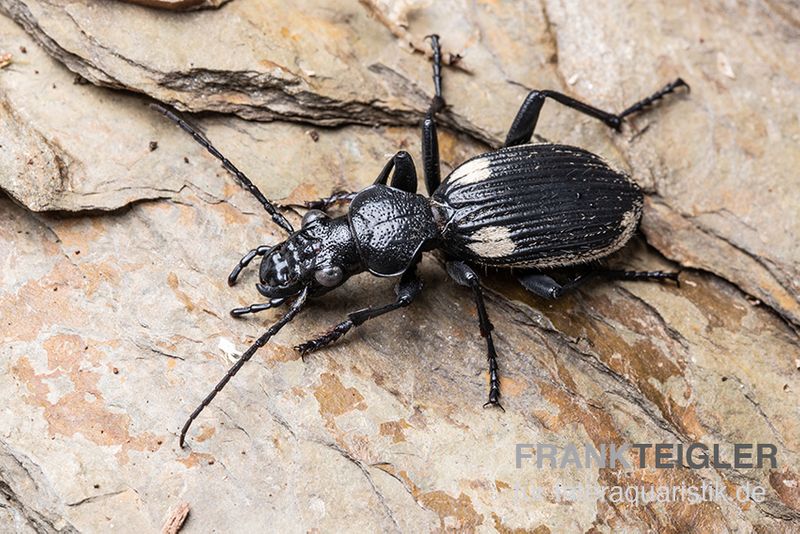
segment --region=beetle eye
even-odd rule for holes
[[[306,212],[303,217],[302,222],[302,226],[305,227],[313,222],[323,218],[327,218],[328,216],[326,213],[320,210],[313,209]]]
[[[318,283],[326,287],[333,287],[339,284],[342,280],[343,276],[343,272],[341,268],[336,266],[330,266],[317,270],[315,273],[315,278]]]

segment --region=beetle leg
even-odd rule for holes
[[[600,270],[597,274],[613,279],[621,280],[644,281],[650,281],[673,280],[679,288],[680,287],[679,272],[651,271],[638,271],[616,270]]]
[[[562,285],[546,274],[536,273],[523,273],[516,276],[518,280],[524,288],[540,297],[552,300],[559,298],[565,293],[579,286],[594,276],[602,276],[610,279],[625,280],[648,281],[673,280],[679,285],[678,272],[650,271],[633,271],[598,269],[579,275]]]
[[[487,347],[487,358],[489,365],[490,386],[489,391],[489,399],[483,406],[497,406],[504,411],[503,407],[499,402],[500,393],[497,357],[491,333],[493,328],[486,311],[479,277],[468,265],[459,261],[449,261],[446,265],[448,273],[454,281],[461,285],[469,287],[473,290],[474,297],[478,314],[481,335],[486,339]]]
[[[346,320],[334,326],[324,334],[295,347],[298,352],[303,356],[320,349],[336,341],[354,327],[359,326],[368,320],[377,317],[406,306],[410,305],[422,290],[422,282],[416,274],[416,268],[412,267],[402,275],[396,290],[397,297],[395,302],[381,307],[363,309],[349,314]]]
[[[377,177],[374,184],[387,185],[389,174],[394,169],[391,182],[391,187],[404,191],[412,193],[416,193],[417,187],[417,175],[413,160],[408,152],[404,151],[398,151],[387,163]]]
[[[566,291],[570,290],[580,285],[589,279],[595,272],[577,276],[562,286],[548,275],[539,273],[525,273],[517,275],[518,280],[524,288],[540,297],[552,300],[556,299],[563,295]]]
[[[263,256],[269,253],[274,247],[266,245],[262,245],[255,249],[250,250],[247,254],[243,256],[228,276],[228,285],[231,286],[235,285],[238,277],[242,270],[257,256]]]
[[[424,174],[427,192],[430,196],[440,186],[440,170],[439,151],[435,115],[446,106],[442,93],[441,58],[441,52],[438,35],[431,35],[430,38],[433,51],[433,77],[435,94],[431,101],[430,107],[422,124],[422,153]]]
[[[333,191],[330,196],[321,198],[316,200],[306,201],[297,204],[293,203],[277,205],[280,208],[294,208],[315,209],[323,211],[327,211],[332,205],[342,202],[350,202],[359,192],[337,191]]]
[[[536,90],[530,92],[520,108],[509,130],[504,146],[515,146],[530,142],[542,107],[546,98],[550,98],[564,105],[603,122],[608,126],[619,131],[624,118],[644,109],[680,87],[690,88],[682,79],[678,78],[653,94],[637,102],[618,114],[607,112],[599,109],[556,91],[544,90],[540,91]]]
[[[230,315],[234,317],[240,317],[247,314],[255,313],[279,306],[285,302],[286,298],[275,298],[266,303],[253,304],[246,307],[235,308],[230,311]]]

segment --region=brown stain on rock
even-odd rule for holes
[[[80,265],[80,270],[84,275],[86,296],[90,297],[94,295],[101,284],[106,283],[115,287],[119,287],[121,278],[120,271],[110,262],[100,262],[98,263],[89,263]]]
[[[174,272],[169,272],[167,278],[167,284],[172,290],[175,295],[184,306],[187,312],[191,312],[195,309],[195,305],[192,301],[188,294],[179,288],[179,280],[177,276]]]
[[[91,343],[75,335],[57,334],[46,340],[43,345],[48,355],[47,372],[37,374],[27,356],[20,357],[12,367],[12,371],[30,392],[23,398],[29,405],[41,407],[51,437],[58,435],[71,437],[79,433],[88,440],[100,446],[122,446],[117,455],[120,464],[127,463],[129,450],[154,452],[160,446],[158,437],[148,432],[136,435],[130,433],[131,418],[128,414],[109,411],[104,402],[104,396],[98,385],[102,375],[90,368],[94,367],[107,368],[100,363],[106,355]],[[72,382],[72,390],[65,393],[54,402],[48,399],[51,392],[50,381],[62,378]]]
[[[207,453],[203,453],[191,452],[186,458],[178,459],[178,461],[188,468],[193,468],[197,466],[202,464],[206,465],[214,463],[215,459],[212,455]]]
[[[417,500],[423,506],[433,511],[439,515],[441,531],[475,532],[477,526],[483,524],[483,516],[477,513],[469,496],[462,492],[455,498],[441,490],[437,490],[421,494]]]
[[[785,505],[794,510],[800,512],[800,475],[787,469],[784,471],[771,471],[769,477],[770,486],[774,489],[780,499]]]
[[[198,442],[203,442],[209,439],[214,435],[216,431],[215,427],[209,426],[202,426],[200,431],[194,439]]]
[[[681,294],[694,304],[708,321],[707,329],[722,328],[736,332],[742,328],[742,321],[748,315],[748,310],[744,307],[739,307],[731,304],[730,298],[726,298],[713,288],[696,277],[691,284],[682,284]]]
[[[398,470],[391,464],[377,464],[376,467],[401,481],[412,496],[421,506],[434,512],[439,516],[440,524],[440,532],[475,532],[477,526],[482,524],[484,517],[476,511],[469,496],[461,492],[456,499],[443,491],[439,490],[424,492],[415,484],[405,470]]]
[[[42,328],[51,325],[74,327],[84,326],[86,315],[79,306],[93,296],[102,284],[107,284],[113,287],[119,286],[121,278],[120,272],[112,263],[106,262],[73,264],[65,259],[54,265],[52,270],[40,279],[30,281],[22,285],[15,294],[10,293],[0,294],[0,325],[4,334],[4,339],[20,341],[34,341]]]
[[[54,266],[52,270],[40,280],[29,281],[20,287],[16,294],[7,293],[0,295],[0,318],[4,340],[13,340],[27,342],[35,340],[43,327],[53,325],[82,327],[86,316],[75,306],[83,296],[79,290],[87,283],[80,269],[65,260]]]
[[[548,382],[538,380],[537,385],[542,396],[558,410],[554,415],[551,411],[543,409],[535,409],[534,414],[547,428],[555,432],[569,424],[578,424],[582,426],[595,445],[621,442],[621,437],[613,423],[611,416],[602,410],[587,403],[577,402],[575,398],[563,390]]]
[[[292,347],[283,345],[273,344],[268,354],[268,358],[270,361],[281,362],[286,362],[300,360],[301,358],[300,354]]]
[[[551,530],[545,525],[540,525],[532,529],[524,528],[512,528],[505,525],[496,512],[492,512],[492,517],[495,529],[501,534],[551,534]]]
[[[75,249],[79,250],[84,254],[90,250],[90,246],[98,241],[106,232],[103,222],[98,219],[92,218],[75,218],[73,219],[60,219],[58,222],[58,237],[62,244],[62,248],[69,250]]]
[[[403,430],[407,428],[411,428],[411,425],[403,419],[396,421],[389,421],[381,423],[379,431],[380,435],[392,437],[393,443],[398,443],[406,440]]]
[[[320,374],[321,384],[314,389],[314,394],[319,404],[319,412],[325,418],[336,417],[356,409],[361,410],[366,410],[366,404],[362,395],[354,387],[345,388],[337,376],[328,372]]]
[[[324,195],[327,195],[329,192],[322,193],[316,185],[311,183],[302,183],[293,189],[282,201],[283,204],[300,204],[307,201],[319,198]]]
[[[221,214],[226,226],[239,225],[245,224],[249,219],[240,211],[232,205],[226,202],[219,202],[210,206],[212,210]]]
[[[526,390],[528,386],[524,381],[518,380],[509,376],[505,376],[501,375],[499,379],[500,381],[500,389],[504,397],[514,397],[518,396]],[[488,372],[489,371],[483,372],[488,389],[490,381],[490,376]]]
[[[587,293],[581,295],[580,301],[573,295],[566,297],[563,305],[547,311],[548,317],[559,330],[572,337],[589,338],[593,346],[592,350],[602,362],[614,372],[635,384],[642,394],[658,406],[663,417],[693,439],[697,439],[704,434],[693,401],[685,402],[691,395],[691,390],[683,375],[687,365],[681,356],[683,348],[669,336],[652,312],[639,303],[628,299],[611,299],[599,295]],[[675,377],[685,384],[680,399],[674,399],[665,387]],[[588,315],[585,310],[591,310],[593,314],[600,314],[605,320],[578,320],[577,314]],[[670,354],[665,354],[663,346],[670,350]],[[620,332],[619,324],[624,327],[625,333]]]

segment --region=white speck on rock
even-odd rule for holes
[[[234,361],[238,360],[241,354],[236,348],[235,344],[230,339],[222,337],[219,340],[218,346],[219,350],[223,353],[228,360]]]

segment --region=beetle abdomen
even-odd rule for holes
[[[643,198],[639,187],[625,175],[612,169],[598,156],[576,147],[548,144],[530,144],[501,149],[469,160],[454,170],[433,195],[433,201],[449,207],[451,215],[443,231],[443,246],[452,254],[460,258],[491,266],[522,266],[540,268],[567,266],[587,262],[607,255],[623,246],[636,230],[641,217]]]

